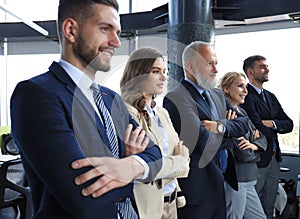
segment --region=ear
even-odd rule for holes
[[[62,30],[64,34],[66,41],[71,42],[69,43],[74,43],[76,41],[78,29],[78,24],[75,20],[71,18],[66,18],[68,19],[65,19],[62,25]]]
[[[253,74],[253,70],[250,68],[247,69],[247,74],[248,76],[252,76]]]
[[[195,79],[192,63],[190,61],[186,61],[185,69],[186,73],[186,76],[191,80],[195,82],[196,82],[196,77]]]
[[[186,71],[189,73],[191,73],[193,68],[192,69],[192,65],[191,62],[187,60],[185,64]]]

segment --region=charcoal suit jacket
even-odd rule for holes
[[[183,179],[179,179],[179,184],[185,195],[187,201],[187,205],[193,205],[214,204],[222,199],[225,204],[224,190],[223,186],[224,180],[223,175],[218,165],[218,152],[220,148],[227,147],[225,139],[232,137],[238,137],[247,133],[247,125],[248,119],[242,115],[238,113],[238,118],[234,120],[226,120],[225,115],[227,109],[233,109],[229,102],[226,98],[222,90],[218,89],[214,89],[209,92],[212,100],[217,107],[219,120],[225,125],[226,131],[224,135],[218,134],[213,134],[205,129],[202,120],[215,120],[211,112],[210,107],[205,101],[201,95],[191,83],[183,79],[180,84],[166,95],[162,104],[168,111],[175,129],[178,133],[180,138],[190,150],[190,171],[188,177]],[[227,178],[232,181],[231,185],[237,188],[236,175],[232,175]],[[230,168],[233,167],[231,163]]]

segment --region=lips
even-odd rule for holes
[[[164,87],[164,83],[159,83],[161,84],[157,84],[157,86],[162,87]]]
[[[113,55],[113,53],[108,51],[102,51],[101,54],[106,57],[109,58],[111,58]]]
[[[111,59],[114,53],[114,49],[101,49],[100,51],[102,55],[110,59]]]

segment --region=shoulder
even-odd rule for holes
[[[158,114],[160,117],[164,117],[169,118],[169,112],[167,111],[168,110],[163,107],[159,107],[161,106],[157,107],[157,110],[156,110]]]
[[[115,96],[119,96],[119,94],[118,94],[114,91],[110,89],[109,88],[104,86],[100,86],[100,92],[108,95]]]
[[[272,98],[276,98],[277,99],[275,95],[275,94],[268,90],[264,89],[265,94],[271,96]]]
[[[129,112],[132,116],[138,116],[139,114],[137,109],[128,103],[125,102],[125,104]]]

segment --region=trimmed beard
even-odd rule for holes
[[[208,78],[204,79],[201,76],[200,72],[195,72],[195,75],[194,75],[196,79],[196,81],[198,85],[199,86],[205,90],[208,90],[216,87],[217,85],[217,81],[216,79],[212,81],[211,82]]]
[[[105,61],[101,60],[101,58],[99,54],[100,48],[98,49],[98,53],[95,53],[94,50],[88,48],[90,47],[85,43],[85,41],[81,35],[79,34],[78,36],[77,43],[75,43],[74,47],[74,51],[83,62],[86,63],[87,67],[94,69],[96,71],[100,71],[107,72],[110,70],[110,66],[111,68],[109,61],[107,64]]]

